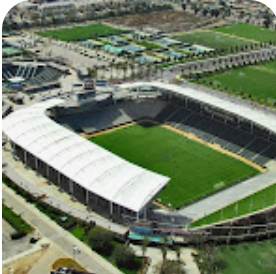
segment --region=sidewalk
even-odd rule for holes
[[[183,263],[184,261],[184,268],[187,274],[200,274],[199,270],[196,264],[192,255],[193,250],[189,248],[182,248],[181,251],[181,256],[180,258]],[[161,249],[156,248],[152,247],[148,247],[146,250],[145,256],[150,257],[151,261],[150,265],[148,269],[147,274],[156,274],[155,269],[156,265],[157,265],[163,261]],[[177,256],[175,251],[169,250],[168,249],[167,258],[168,259],[173,260],[177,260]],[[142,256],[142,250],[141,246],[131,245],[131,246],[134,250],[136,254],[137,255]]]
[[[45,215],[38,210],[32,205],[27,203],[23,198],[17,195],[10,189],[4,185],[2,185],[2,194],[8,207],[12,207],[15,212],[22,215],[25,220],[31,225],[37,229],[43,236],[53,242],[67,254],[71,258],[72,251],[75,246],[82,252],[75,256],[75,260],[89,271],[94,272],[98,274],[122,274],[122,272],[120,271],[107,261],[99,255],[93,251],[87,246],[76,238],[71,234],[62,228],[52,221]]]
[[[12,156],[10,152],[6,150],[2,150],[3,154],[3,162],[8,163],[3,172],[10,178],[20,186],[33,195],[37,197],[45,196],[43,201],[59,209],[68,214],[85,221],[94,221],[97,225],[113,231],[114,232],[120,234],[124,234],[127,232],[128,228],[118,224],[114,223],[91,211],[87,210],[86,206],[78,202],[72,200],[70,195],[64,192],[60,192],[57,186],[53,185],[48,185],[46,179],[36,174],[36,172],[30,169],[26,169],[24,165],[19,161],[15,161]]]

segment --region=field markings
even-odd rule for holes
[[[163,204],[160,203],[156,201],[153,201],[153,204],[157,206],[166,210],[170,210],[172,209],[168,207]]]
[[[177,129],[171,126],[163,124],[162,127],[172,131],[186,137],[191,140],[195,141],[208,147],[218,151],[229,156],[241,161],[248,165],[249,165],[262,173],[266,172],[266,169],[247,159],[241,156],[227,150],[223,148],[216,144],[209,143],[200,138],[195,135],[191,133],[187,133],[179,129]]]
[[[234,38],[240,40],[246,41],[248,42],[261,43],[260,41],[252,39],[239,36],[233,35],[235,34],[230,34],[226,33],[213,30],[208,30],[211,32],[215,34],[229,36],[227,37]],[[202,30],[205,31],[208,31],[207,30]]]
[[[216,144],[211,143],[207,142],[204,140],[191,133],[188,133],[179,129],[173,127],[169,125],[164,124],[160,124],[160,126],[174,132],[183,136],[189,139],[197,142],[222,153],[243,162],[248,165],[254,168],[262,173],[266,172],[267,170],[259,165],[239,155],[227,150]],[[132,122],[118,126],[105,130],[90,134],[81,134],[81,136],[87,139],[88,139],[99,136],[116,131],[120,129],[126,128],[137,124],[137,122]],[[154,123],[155,121],[154,120],[150,120],[150,122]]]
[[[271,68],[269,68],[265,66],[252,66],[251,69],[258,71],[264,72],[275,75],[276,77],[276,70],[274,70]]]

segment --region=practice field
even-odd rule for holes
[[[165,190],[163,190],[159,197],[162,203],[166,205],[171,204],[174,208],[178,208],[233,184],[252,176],[256,175],[258,171],[243,163],[226,155],[186,138],[160,126],[150,126],[144,127],[140,125],[135,125],[96,137],[90,140],[94,142],[129,161],[152,171],[168,176],[171,180]]]
[[[235,94],[241,94],[241,92],[254,101],[271,106],[275,106],[276,98],[276,94],[275,90],[276,84],[276,62],[272,62],[265,65],[249,66],[249,67],[232,70],[224,73],[208,77],[205,77],[197,81],[201,84],[217,88],[219,90],[225,91]]]
[[[228,26],[224,27],[221,27],[214,29],[216,31],[231,35],[232,35],[245,38],[245,39],[249,39],[261,42],[265,42],[276,41],[276,31],[274,30],[264,28],[252,25],[246,24],[237,24],[235,25]]]
[[[276,267],[276,239],[261,242],[245,243],[229,246],[224,246],[218,247],[215,253],[215,261],[217,261],[220,269],[217,273],[226,274],[243,274],[247,273],[254,274],[271,274],[275,273]]]
[[[92,25],[84,26],[71,28],[67,28],[56,30],[51,30],[43,32],[40,32],[36,33],[42,36],[49,37],[56,39],[68,42],[73,41],[78,41],[90,39],[94,39],[98,37],[121,34],[127,31],[113,28],[109,26],[101,24],[94,24]]]
[[[202,45],[215,49],[228,49],[233,48],[238,46],[238,47],[250,44],[249,42],[238,38],[232,37],[227,36],[222,33],[217,33],[210,31],[196,31],[198,32],[189,33],[182,35],[180,35],[174,36],[174,38],[184,42],[193,43]]]
[[[234,218],[255,212],[262,209],[275,205],[276,201],[276,182],[275,184],[256,193],[246,198],[224,208],[223,209],[193,223],[193,227],[195,227],[218,222],[221,221]]]

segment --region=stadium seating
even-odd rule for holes
[[[171,100],[169,103],[163,100],[149,99],[143,101],[127,101],[118,103],[116,106],[110,106],[89,112],[65,117],[58,119],[58,122],[77,131],[81,131],[89,134],[136,120],[148,117],[157,121],[195,135],[208,142],[216,144],[230,151],[240,155],[263,166],[271,159],[276,159],[276,145],[264,138],[264,134],[250,133],[249,128],[247,123],[243,123],[241,126],[237,127],[235,122],[226,124],[222,116],[218,114],[211,118],[210,112],[204,111],[200,111],[197,105],[189,103],[186,109],[180,100]],[[171,103],[177,101],[178,105]]]
[[[216,115],[212,119],[208,113],[199,112],[199,108],[192,104],[189,104],[189,109],[170,104],[157,116],[158,120],[167,124],[174,127],[189,133],[192,133],[204,140],[208,142],[215,143],[232,152],[236,153],[261,165],[265,165],[270,159],[276,159],[276,145],[272,145],[271,141],[264,139],[263,133],[257,136],[251,133],[248,123],[243,123],[238,127],[234,127],[235,123],[231,123],[231,125],[225,123],[221,116]]]
[[[70,128],[75,131],[81,131],[87,134],[89,134],[130,122],[134,120],[138,120],[144,118],[149,118],[154,119],[155,116],[165,107],[166,103],[162,101],[157,101],[148,99],[140,102],[134,101],[120,102],[115,106],[110,106],[96,110],[88,112],[81,113],[68,116],[58,117],[56,121],[61,124],[65,126]]]
[[[38,86],[42,85],[46,83],[49,83],[57,81],[61,76],[64,73],[53,67],[40,65],[36,66],[30,65],[21,64],[23,65],[7,64],[3,64],[2,82],[8,86],[9,86],[9,79],[16,77],[19,77],[24,79],[24,85],[27,86]]]

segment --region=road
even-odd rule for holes
[[[42,213],[36,209],[33,205],[27,203],[24,199],[17,195],[10,189],[6,186],[2,184],[2,196],[7,206],[12,207],[16,213],[20,213],[23,218],[31,225],[37,229],[43,236],[53,242],[66,253],[70,256],[72,256],[72,250],[75,245],[82,253],[75,255],[75,259],[78,263],[82,265],[88,270],[94,273],[101,274],[122,274],[122,272],[120,271],[92,250],[87,246],[81,242],[68,232],[59,226]]]
[[[7,156],[8,152],[4,151],[2,155],[5,155],[4,159],[8,162],[8,166],[5,168],[4,172],[9,178],[34,196],[37,197],[41,196],[45,196],[43,201],[57,208],[66,213],[75,217],[83,220],[87,222],[91,221],[96,223],[99,226],[103,227],[112,231],[119,234],[125,234],[128,229],[121,225],[115,223],[103,218],[99,217],[91,212],[86,211],[77,209],[74,207],[72,202],[65,201],[61,199],[61,196],[57,197],[50,194],[46,191],[44,191],[36,186],[32,181],[32,177],[27,176],[27,172],[22,164],[20,168],[19,164],[15,166],[12,162],[13,162],[12,158]]]

